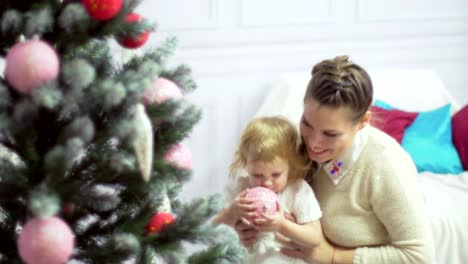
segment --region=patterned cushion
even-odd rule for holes
[[[414,121],[418,114],[394,109],[391,110],[382,108],[377,106],[371,106],[372,116],[372,125],[377,128],[383,131],[393,137],[397,142],[401,144],[406,128]]]

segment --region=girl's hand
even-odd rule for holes
[[[255,208],[254,201],[251,199],[245,198],[246,192],[247,194],[248,189],[246,189],[236,196],[236,197],[231,204],[230,209],[232,218],[235,219],[239,219],[247,224],[251,224],[250,223],[247,219],[252,219],[255,215],[254,210],[255,212]]]
[[[259,231],[255,230],[251,225],[249,225],[242,221],[238,221],[235,225],[234,228],[237,233],[242,244],[246,247],[251,247],[256,241],[257,235]]]
[[[284,218],[285,216],[286,220],[288,220],[294,223],[297,223],[297,220],[295,216],[293,215],[295,214],[285,213],[284,214]]]
[[[279,211],[273,215],[269,214],[262,214],[259,218],[255,219],[254,223],[254,227],[258,230],[264,232],[269,232],[267,231],[275,232],[279,232],[282,228],[283,227],[286,220],[284,213],[281,207],[278,204],[279,210]]]

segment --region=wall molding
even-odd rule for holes
[[[358,23],[373,23],[377,22],[406,23],[426,21],[430,23],[448,21],[456,21],[460,23],[466,23],[468,19],[468,2],[464,1],[454,1],[449,4],[447,1],[433,0],[418,1],[396,0],[392,1],[378,0],[357,0],[356,5]]]
[[[187,0],[173,0],[169,1],[163,0],[151,0],[149,1],[144,1],[137,9],[138,12],[149,19],[158,24],[158,30],[176,32],[184,32],[213,30],[219,28],[220,18],[219,0],[199,0],[195,1]],[[172,10],[172,12],[168,12],[168,10]]]
[[[240,28],[258,28],[279,27],[317,25],[336,23],[336,0],[317,0],[313,1],[309,0],[293,0],[289,1],[273,0],[258,0],[254,1],[246,0],[240,0],[238,3],[238,24]],[[263,7],[268,6],[268,8]]]
[[[468,37],[462,36],[456,38],[450,37],[433,38],[397,39],[349,40],[345,43],[337,41],[319,41],[312,45],[305,43],[273,43],[268,46],[259,45],[219,47],[215,49],[185,49],[176,53],[176,61],[190,64],[196,73],[205,76],[211,76],[243,73],[247,74],[262,71],[268,71],[279,72],[294,69],[309,68],[313,62],[340,54],[349,54],[356,60],[372,64],[407,64],[456,61],[468,61],[468,53],[466,49],[468,45]]]

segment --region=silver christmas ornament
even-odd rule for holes
[[[149,181],[151,175],[153,155],[153,131],[151,123],[145,111],[145,107],[141,104],[137,104],[135,108],[134,118],[135,132],[133,143],[133,148],[137,157],[137,161],[142,177],[145,181]]]

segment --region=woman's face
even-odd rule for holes
[[[335,108],[321,105],[315,100],[310,99],[304,103],[304,110],[300,125],[300,133],[307,147],[308,156],[312,160],[320,163],[327,162],[336,158],[352,146],[353,140],[356,133],[367,124],[370,118],[370,113],[367,113],[362,120],[356,123],[351,120],[350,108],[344,107]]]

